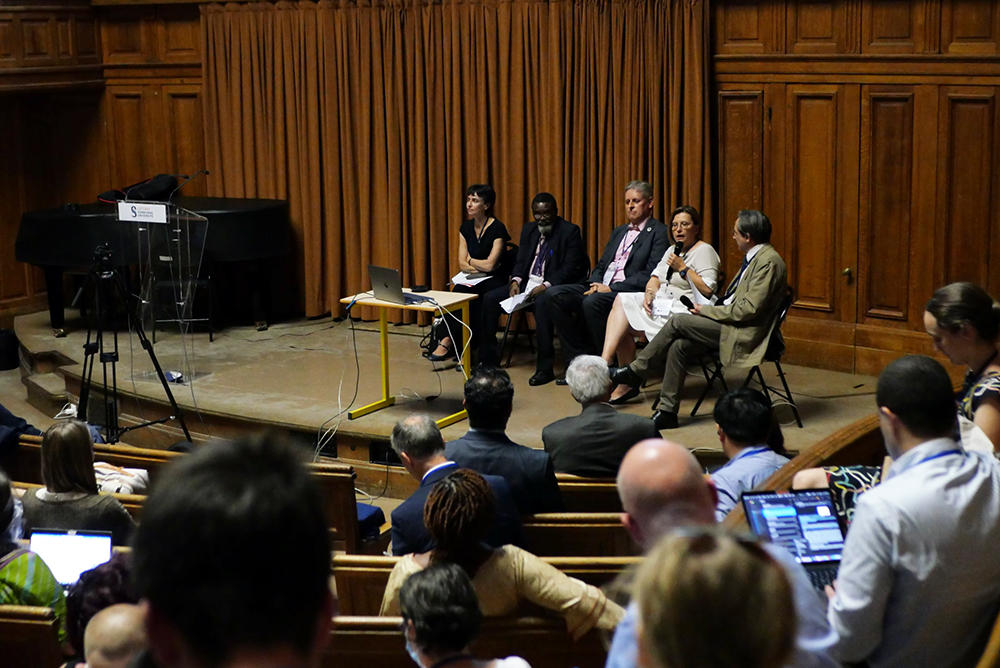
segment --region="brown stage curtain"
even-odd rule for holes
[[[368,288],[367,264],[400,267],[405,284],[425,283],[441,290],[457,268],[458,229],[464,218],[464,190],[471,183],[490,182],[498,191],[497,213],[517,242],[535,192],[552,191],[565,218],[581,225],[592,262],[596,260],[612,229],[624,221],[623,192],[626,182],[640,177],[653,183],[659,219],[680,203],[696,205],[711,222],[711,172],[708,125],[707,10],[703,0],[325,0],[317,2],[204,5],[206,137],[213,195],[289,198],[295,237],[293,262],[300,295],[296,304],[310,316],[337,309],[339,297]]]

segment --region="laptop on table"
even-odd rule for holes
[[[368,269],[375,298],[380,300],[402,305],[409,305],[432,301],[430,297],[403,292],[399,271],[395,269],[377,266],[369,265]]]
[[[82,573],[108,561],[112,555],[112,536],[111,532],[44,529],[34,529],[31,534],[29,542],[29,549],[39,555],[63,587],[68,587],[76,582]]]
[[[748,492],[743,494],[742,501],[750,529],[755,534],[785,548],[804,567],[815,587],[821,590],[836,578],[844,546],[844,534],[835,511],[831,494],[828,489],[797,490],[786,493],[770,492]]]

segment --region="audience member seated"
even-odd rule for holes
[[[101,610],[90,621],[86,628],[84,643],[86,662],[86,668],[128,668],[146,645],[143,626],[144,616],[142,607],[132,604],[116,604]]]
[[[458,262],[460,271],[472,274],[485,274],[490,277],[472,287],[461,285],[453,285],[454,292],[474,293],[480,297],[470,302],[470,328],[472,332],[470,345],[476,346],[481,324],[481,309],[482,299],[488,292],[509,285],[503,261],[507,243],[511,238],[504,224],[493,216],[497,194],[489,184],[474,184],[467,189],[466,202],[466,211],[469,217],[459,228]],[[428,360],[443,361],[457,356],[461,352],[453,341],[452,336],[461,342],[463,325],[452,313],[446,311],[436,330],[434,338],[438,341],[438,347],[427,354]],[[495,320],[491,326],[497,327]]]
[[[711,477],[718,494],[718,502],[716,508],[716,520],[721,521],[738,504],[743,493],[753,489],[790,461],[782,446],[775,450],[770,437],[773,423],[772,412],[768,399],[759,391],[748,388],[741,388],[725,394],[717,401],[713,413],[723,451],[729,460],[726,464],[714,472]]]
[[[127,510],[112,495],[99,495],[94,470],[93,440],[86,424],[73,420],[55,423],[44,434],[41,449],[42,464],[41,471],[45,487],[26,491],[23,497],[25,534],[29,534],[32,528],[46,528],[106,531],[111,532],[113,544],[122,545],[128,543],[134,524]]]
[[[528,292],[528,299],[539,302],[550,287],[579,281],[586,275],[588,260],[583,245],[580,228],[559,216],[555,198],[548,192],[537,194],[531,203],[534,220],[523,225],[518,251],[509,285],[491,291],[482,299],[482,328],[479,349],[480,362],[493,365],[499,362],[496,335],[497,324],[502,311],[501,302],[524,292]],[[535,311],[536,335],[540,351],[546,346],[551,348],[554,334],[553,326],[546,309],[538,307]]]
[[[648,341],[653,339],[667,321],[669,314],[653,314],[654,301],[668,308],[681,308],[680,312],[685,312],[678,299],[683,295],[694,301],[694,289],[705,298],[710,298],[716,290],[719,276],[720,259],[714,248],[701,240],[702,229],[701,216],[695,207],[683,205],[673,210],[671,230],[675,243],[681,245],[681,253],[676,255],[674,247],[667,248],[645,286],[645,292],[618,292],[607,320],[602,356],[609,365],[626,366],[635,359],[635,337]],[[624,385],[616,388],[610,403],[615,404],[623,403],[638,395],[639,389]]]
[[[424,505],[433,485],[459,468],[445,457],[445,445],[439,429],[433,419],[425,414],[417,414],[396,422],[391,437],[391,445],[408,473],[420,483],[420,487],[391,513],[393,555],[399,556],[415,552],[428,552],[433,546],[433,542],[424,524]],[[512,544],[525,547],[522,525],[508,485],[501,476],[484,476],[496,500],[496,512],[484,542],[492,547]]]
[[[599,356],[579,355],[571,362],[566,373],[566,379],[574,399],[583,406],[579,415],[561,419],[545,427],[541,433],[545,451],[549,453],[556,471],[575,475],[597,477],[614,477],[626,452],[637,442],[658,435],[651,419],[626,413],[620,413],[607,403],[610,395],[610,382],[607,364]]]
[[[713,532],[683,532],[663,538],[641,566],[633,592],[638,607],[638,665],[645,668],[781,668],[793,653],[796,623],[792,587],[781,565],[759,544]]]
[[[468,648],[478,635],[483,617],[472,582],[461,567],[453,563],[439,563],[412,574],[403,585],[399,594],[399,607],[404,621],[403,630],[408,653],[419,668],[430,668],[447,665],[453,668],[531,668],[525,660],[515,656],[492,660],[476,660]]]
[[[954,364],[965,365],[967,371],[962,388],[958,396],[958,409],[961,416],[971,421],[983,431],[996,450],[1000,452],[1000,358],[996,340],[1000,332],[1000,305],[982,288],[970,282],[958,282],[938,289],[927,303],[924,318],[925,329],[932,338],[936,349],[942,353]]]
[[[446,444],[445,457],[459,466],[485,474],[503,477],[509,485],[519,513],[525,515],[549,512],[560,512],[564,509],[550,456],[545,452],[516,444],[506,436],[505,429],[511,414],[514,390],[508,374],[503,370],[495,367],[479,365],[464,386],[464,405],[468,413],[469,431],[465,436]]]
[[[687,367],[708,356],[716,355],[725,367],[751,367],[763,361],[777,313],[787,293],[787,270],[784,262],[769,242],[772,230],[770,220],[762,212],[742,210],[734,224],[733,237],[745,257],[741,268],[730,284],[723,299],[714,305],[694,305],[690,312],[674,314],[630,365],[617,367],[611,371],[612,382],[636,387],[665,365],[662,387],[654,417],[658,430],[678,427],[677,413]]]
[[[617,482],[624,511],[623,522],[631,535],[644,550],[649,551],[665,536],[676,530],[694,527],[711,527],[716,524],[715,513],[717,499],[713,484],[704,476],[696,458],[684,446],[658,439],[641,442],[632,448],[626,456],[619,471]],[[782,567],[792,587],[796,611],[796,640],[794,653],[785,665],[795,668],[833,668],[840,666],[827,653],[834,640],[821,601],[806,572],[787,551],[776,545],[765,543],[760,546]],[[624,619],[616,629],[606,664],[607,668],[634,668],[637,664],[637,640],[638,604],[633,600]]]
[[[906,356],[889,364],[879,378],[876,394],[881,431],[893,461],[883,482],[858,498],[854,520],[846,539],[835,589],[828,587],[830,624],[839,637],[831,652],[842,662],[865,662],[873,668],[913,666],[976,666],[996,618],[1000,596],[1000,467],[990,454],[965,451],[954,439],[956,417],[952,384],[944,368],[930,357]]]
[[[16,448],[21,435],[42,436],[43,432],[20,417],[16,416],[0,403],[0,453]],[[94,442],[103,442],[100,432],[95,426],[88,426]]]
[[[124,553],[117,553],[107,562],[82,573],[78,581],[71,586],[66,596],[68,641],[80,661],[70,662],[67,666],[82,664],[84,660],[84,634],[89,622],[97,613],[113,605],[138,603],[138,599],[133,590],[130,580],[131,569],[128,555]]]
[[[329,584],[331,572],[331,541],[320,492],[295,447],[270,435],[216,443],[202,446],[164,470],[147,501],[133,544],[132,561],[136,591],[147,608],[145,624],[148,649],[133,665],[166,668],[271,668],[302,668],[317,665],[329,639],[335,603]]]
[[[605,338],[605,327],[617,293],[640,292],[669,245],[669,230],[659,221],[652,218],[653,196],[651,184],[643,181],[632,181],[625,188],[626,214],[629,222],[613,230],[601,257],[587,280],[581,283],[571,282],[549,289],[539,301],[536,312],[551,321],[559,337],[564,361],[567,366],[577,355],[598,351]],[[535,373],[528,382],[532,385],[541,385],[555,380],[553,339],[539,337]]]
[[[577,639],[595,626],[602,629],[613,629],[624,613],[620,607],[608,600],[600,590],[568,576],[530,553],[514,546],[492,549],[482,543],[493,516],[495,503],[489,487],[481,475],[469,470],[458,470],[436,484],[426,502],[424,513],[425,523],[435,543],[434,549],[427,553],[406,555],[399,560],[390,575],[380,612],[382,616],[400,615],[399,592],[409,576],[433,564],[452,563],[459,565],[472,579],[483,614],[489,617],[508,615],[514,613],[523,599],[558,613],[566,619],[568,630]]]
[[[60,642],[66,643],[66,603],[62,587],[44,562],[37,554],[20,548],[17,542],[9,537],[9,531],[0,531],[0,605],[15,605],[49,607],[54,611]],[[0,469],[0,528],[7,529],[13,520],[13,497],[9,479],[4,471]]]

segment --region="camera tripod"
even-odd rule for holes
[[[84,357],[78,413],[81,419],[86,420],[94,370],[99,358],[103,373],[105,413],[105,440],[112,444],[117,443],[124,433],[177,419],[187,441],[192,441],[182,413],[178,406],[149,340],[145,334],[136,306],[112,262],[112,252],[108,246],[102,245],[95,250],[93,266],[87,276],[85,283],[91,285],[94,301],[84,351]],[[117,376],[116,365],[119,360],[117,303],[116,296],[124,304],[127,321],[138,337],[142,348],[147,352],[171,406],[173,414],[167,417],[124,428],[119,425]],[[111,341],[109,346],[104,328],[106,323],[110,326]]]

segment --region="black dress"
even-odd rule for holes
[[[488,259],[497,239],[502,240],[505,245],[511,238],[504,224],[499,220],[494,218],[477,235],[474,220],[470,219],[463,222],[460,228],[460,233],[465,239],[470,258],[480,260]],[[481,298],[488,292],[508,283],[509,275],[501,260],[489,274],[490,278],[472,287],[458,285],[453,287],[453,291],[478,294],[479,298],[470,302],[470,326],[472,330],[472,346],[475,346],[481,326]],[[436,338],[439,340],[449,335],[448,328],[453,338],[453,345],[456,349],[457,353],[461,353],[460,346],[462,326],[457,317],[449,315],[447,328],[442,324],[436,332]]]

